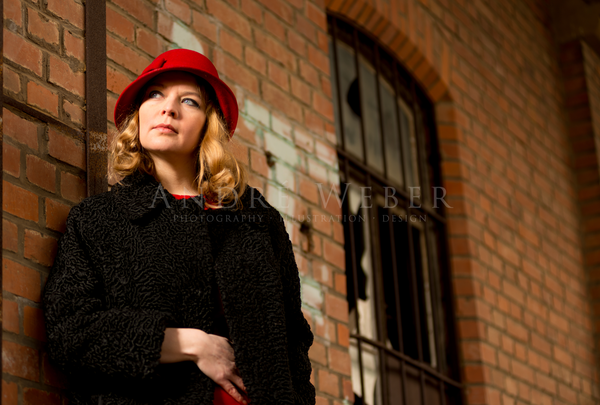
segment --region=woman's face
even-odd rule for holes
[[[141,145],[152,155],[170,159],[182,159],[193,158],[201,139],[201,133],[206,120],[204,100],[195,76],[184,72],[166,72],[153,79],[145,90],[139,112],[139,137]]]

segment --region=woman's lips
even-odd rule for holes
[[[173,127],[169,125],[158,125],[154,127],[154,129],[160,131],[158,132],[167,133],[177,133]]]

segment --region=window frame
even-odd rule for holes
[[[379,221],[373,202],[380,193],[375,192],[375,188],[393,187],[400,203],[398,208],[408,215],[421,214],[433,220],[433,227],[425,221],[422,231],[424,235],[432,300],[435,337],[435,350],[439,359],[435,368],[423,361],[422,338],[417,336],[419,359],[415,359],[402,352],[389,347],[377,339],[371,339],[361,335],[358,314],[358,303],[356,309],[357,334],[351,333],[350,339],[356,342],[361,379],[360,384],[363,396],[365,392],[363,373],[362,346],[366,344],[379,351],[379,371],[382,383],[381,389],[383,404],[389,404],[385,367],[387,355],[391,355],[402,364],[402,385],[406,387],[405,364],[418,368],[422,403],[426,403],[425,387],[427,378],[431,377],[438,382],[441,404],[446,405],[445,385],[453,387],[460,392],[457,404],[462,403],[464,392],[460,377],[451,282],[449,270],[447,224],[444,205],[435,209],[431,206],[433,199],[429,191],[433,185],[441,186],[440,156],[437,141],[433,104],[416,82],[393,55],[375,38],[361,30],[343,16],[329,12],[327,18],[333,53],[330,57],[334,70],[338,65],[337,46],[339,23],[351,28],[352,44],[344,43],[354,50],[355,69],[360,93],[360,76],[359,55],[364,39],[373,45],[374,60],[372,65],[376,74],[378,106],[382,99],[380,92],[380,51],[392,60],[393,84],[395,92],[398,137],[402,131],[399,98],[412,110],[413,128],[417,150],[416,163],[421,191],[420,207],[411,207],[410,194],[406,189],[411,183],[407,176],[406,164],[415,164],[405,161],[404,142],[399,138],[403,185],[387,177],[386,152],[382,153],[384,173],[368,166],[364,117],[360,117],[360,129],[363,156],[362,160],[345,149],[343,114],[338,72],[332,72],[333,87],[339,128],[337,151],[340,167],[341,190],[343,196],[348,196],[345,181],[360,180],[371,193],[371,208],[367,208],[371,243],[372,247],[382,246],[379,239],[380,229],[385,223]],[[385,320],[382,286],[382,274],[380,249],[374,248],[370,259],[375,282],[374,288],[376,292],[375,311],[378,338],[384,336]],[[424,329],[419,316],[418,289],[416,285],[416,265],[412,226],[407,224],[407,235],[409,246],[413,301],[418,334]],[[353,280],[353,291],[348,291],[357,303],[359,299],[356,254],[352,252],[349,265]],[[354,229],[355,223],[347,220],[345,224],[346,245],[352,247],[356,245]],[[381,144],[385,148],[385,138],[382,108],[378,107]],[[394,285],[397,316],[400,320],[399,291],[397,281]],[[343,218],[350,218],[349,202],[344,198],[342,208]],[[402,326],[399,320],[397,327],[402,351]],[[403,402],[407,403],[407,390],[402,388]],[[392,249],[392,261],[396,269],[396,252]],[[402,87],[401,81],[408,82],[409,89]],[[394,271],[394,281],[398,280],[397,271]],[[389,221],[390,232],[393,224]],[[390,246],[395,246],[392,239]]]

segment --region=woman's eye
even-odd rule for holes
[[[182,100],[182,101],[187,104],[195,107],[199,107],[199,103],[194,100],[190,98],[186,98]]]
[[[150,91],[148,95],[148,98],[155,98],[161,95],[161,93],[159,91],[153,90],[154,91]]]

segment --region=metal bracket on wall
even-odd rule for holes
[[[102,1],[90,0],[85,3],[85,53],[86,75],[86,157],[87,195],[89,196],[101,193],[108,190],[107,169],[108,162],[107,131],[107,122],[106,118],[107,104],[106,49],[106,3]]]

